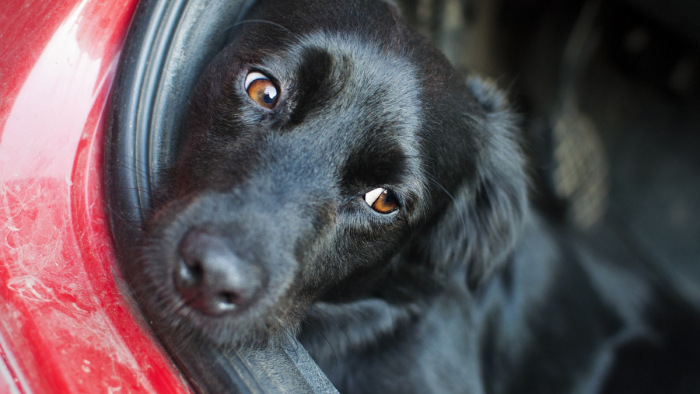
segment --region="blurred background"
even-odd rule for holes
[[[513,108],[521,114],[534,184],[532,198],[538,208],[555,221],[590,233],[604,227],[621,239],[642,259],[665,271],[678,289],[700,301],[700,2],[693,0],[590,0],[399,0],[405,16],[421,32],[432,39],[461,71],[487,76],[508,92]]]

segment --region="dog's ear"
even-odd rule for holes
[[[477,124],[464,127],[479,130],[481,143],[476,159],[474,176],[470,182],[465,182],[453,196],[453,204],[444,215],[431,238],[431,258],[439,267],[452,273],[461,271],[465,273],[468,286],[473,289],[509,258],[521,231],[528,207],[527,198],[528,183],[524,170],[524,160],[514,113],[510,110],[504,94],[497,90],[495,86],[481,79],[473,77],[467,80],[468,89],[481,108],[485,111],[485,115],[469,119]]]

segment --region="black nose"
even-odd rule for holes
[[[179,246],[180,260],[179,266],[176,270],[174,279],[176,287],[186,304],[210,315],[220,315],[244,308],[254,302],[263,285],[263,270],[258,266],[242,259],[231,250],[226,239],[221,236],[202,228],[193,228],[183,238]]]

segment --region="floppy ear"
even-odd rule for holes
[[[509,110],[505,96],[492,85],[478,78],[469,78],[467,82],[468,89],[486,115],[472,117],[471,121],[475,122],[481,143],[476,156],[475,175],[472,182],[465,182],[453,196],[453,204],[443,216],[431,240],[431,260],[450,273],[462,272],[466,275],[467,283],[472,290],[508,259],[519,236],[528,209],[527,196],[528,185],[524,169],[524,159],[520,146],[518,129],[515,125],[515,115]]]

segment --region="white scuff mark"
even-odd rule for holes
[[[11,211],[10,206],[8,194],[8,190],[5,184],[0,181],[0,195],[4,209],[6,218],[5,227],[13,231],[20,231],[14,220],[14,216]],[[19,186],[15,186],[15,193],[18,193],[20,191]],[[22,210],[20,208],[20,213]],[[9,247],[11,245],[6,245]]]
[[[38,302],[48,302],[54,299],[54,290],[51,288],[46,286],[36,277],[29,275],[23,275],[23,276],[11,278],[8,282],[7,287],[19,296],[27,300]]]
[[[112,392],[122,392],[121,379],[124,370],[132,371],[136,385],[146,392],[155,392],[140,363],[125,342],[125,339],[115,327],[114,322],[107,317],[103,311],[109,307],[104,307],[99,310],[80,316],[62,313],[58,310],[53,311],[61,315],[55,315],[54,321],[61,321],[60,329],[52,333],[58,338],[65,338],[66,334],[71,336],[80,331],[80,342],[91,346],[95,353],[101,355],[98,360],[89,360],[82,357],[76,359],[75,369],[83,373],[98,374],[102,383],[102,390]]]
[[[71,304],[74,309],[78,312],[82,314],[90,313],[88,311],[80,307],[76,302],[72,302]],[[86,359],[85,361],[87,361]]]
[[[38,180],[26,185],[24,193],[15,191],[16,185],[4,183],[0,178],[0,247],[0,259],[4,260],[6,266],[12,276],[34,276],[35,280],[50,279],[56,277],[46,269],[54,270],[57,262],[62,260],[61,256],[64,245],[64,234],[69,231],[70,217],[69,201],[63,199],[58,193],[54,184],[48,181]]]

